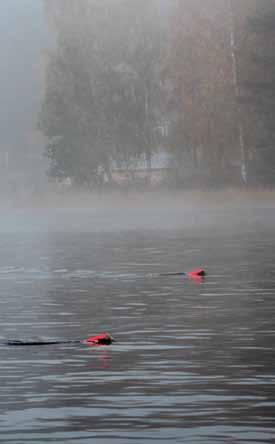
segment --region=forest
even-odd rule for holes
[[[49,27],[55,38],[55,46],[47,53],[45,80],[45,92],[38,122],[39,129],[47,139],[45,154],[49,162],[48,174],[54,180],[90,188],[118,185],[116,171],[127,176],[135,184],[137,170],[161,172],[164,184],[180,187],[217,187],[230,185],[245,186],[272,186],[275,182],[275,153],[273,144],[275,140],[275,126],[273,122],[275,109],[275,0],[269,0],[172,0],[70,0],[45,0],[44,5]],[[148,185],[148,174],[139,174],[138,179]]]

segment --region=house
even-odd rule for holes
[[[111,170],[112,178],[113,182],[119,185],[124,185],[142,183],[154,186],[159,184],[165,180],[170,172],[174,170],[174,160],[172,155],[165,151],[161,150],[153,153],[149,157],[144,153],[138,157],[133,157],[128,160],[113,160]]]

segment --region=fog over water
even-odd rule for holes
[[[273,88],[273,29],[275,25],[275,3],[267,0],[262,8],[256,0],[181,0],[1,0],[0,5],[1,92],[0,125],[0,444],[96,443],[109,444],[139,443],[238,444],[273,444],[275,440],[275,376],[274,369],[275,335],[275,210],[272,100],[268,97]],[[106,331],[116,339],[113,345],[89,348],[82,339]],[[6,345],[9,340],[59,341],[63,342],[39,347]],[[199,266],[207,272],[203,279],[185,275]],[[268,86],[262,83],[266,62],[270,65]]]
[[[273,227],[273,216],[275,208],[273,191],[248,191],[233,190],[219,192],[205,192],[201,191],[185,192],[155,192],[139,193],[135,192],[123,193],[104,193],[91,195],[86,193],[45,194],[39,199],[31,197],[20,202],[11,201],[2,203],[2,214],[0,226],[3,231],[8,230],[16,231],[35,230],[42,231],[48,228],[53,231],[68,230],[85,231],[89,230],[104,231],[143,229],[151,230],[158,229],[170,230],[175,229],[186,229],[195,231],[209,229],[224,231],[228,230],[232,235],[237,234],[239,229],[249,231],[251,227]]]
[[[180,200],[154,202],[135,197],[134,204],[115,201],[115,206],[97,206],[90,208],[21,209],[5,211],[0,224],[0,289],[1,295],[0,340],[40,338],[76,339],[104,331],[110,332],[118,341],[109,347],[92,348],[79,344],[36,347],[0,347],[1,366],[0,411],[1,430],[0,443],[96,442],[121,443],[131,440],[146,444],[154,441],[205,444],[232,442],[271,444],[275,440],[274,419],[275,400],[273,363],[274,347],[275,280],[274,275],[274,204],[231,204],[202,202],[179,207]],[[208,273],[204,281],[194,281],[175,276],[159,277],[160,273],[189,270],[202,265]]]

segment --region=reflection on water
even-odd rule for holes
[[[35,233],[3,233],[0,238],[1,338],[84,338],[91,334],[108,331],[118,340],[111,347],[91,348],[81,344],[52,345],[44,347],[0,347],[0,390],[0,443],[92,442],[90,441],[120,443],[128,441],[146,443],[151,441],[199,443],[275,443],[275,377],[274,366],[275,332],[275,276],[274,272],[275,248],[275,231],[271,228],[262,230],[257,221],[254,225],[233,231],[204,229],[195,231],[182,229],[153,231],[136,229],[101,233],[97,230],[88,232],[40,230]],[[197,266],[206,266],[209,276],[200,284],[176,276],[150,277],[150,274],[191,269]]]

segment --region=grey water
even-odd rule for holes
[[[64,344],[41,347],[0,347],[0,442],[6,444],[37,443],[141,443],[162,442],[207,444],[220,443],[275,443],[275,233],[273,208],[240,208],[235,210],[204,212],[150,211],[128,210],[122,221],[121,215],[107,211],[56,211],[50,216],[40,211],[29,213],[20,211],[2,215],[0,226],[0,339],[47,338],[75,339],[106,331],[118,341],[107,347],[88,347],[82,344]],[[198,266],[204,267],[209,275],[201,282],[192,281],[179,276],[156,277],[157,273],[189,270]]]

